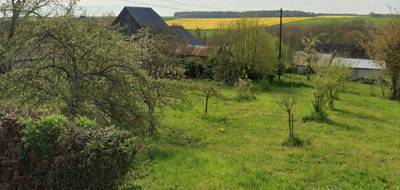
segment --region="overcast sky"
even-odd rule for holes
[[[299,10],[320,13],[352,13],[367,14],[371,12],[382,13],[389,13],[389,7],[400,8],[400,0],[81,0],[79,5],[86,10],[89,15],[99,15],[112,14],[117,15],[124,6],[132,6],[151,7],[157,11],[161,16],[170,16],[177,11],[201,11],[224,10],[235,11],[258,10],[273,10],[281,8],[288,10]]]

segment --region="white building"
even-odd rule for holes
[[[333,65],[341,65],[346,66],[352,69],[352,79],[356,80],[359,79],[379,79],[383,74],[383,70],[385,69],[385,65],[384,62],[365,59],[361,59],[341,58],[335,58],[331,61]]]
[[[383,70],[385,69],[385,65],[383,61],[377,61],[365,59],[361,59],[345,58],[336,57],[332,54],[322,54],[318,53],[317,56],[317,64],[325,65],[330,64],[344,66],[349,67],[352,71],[352,80],[365,79],[379,79],[383,74]],[[304,73],[307,67],[307,63],[303,55],[303,52],[297,52],[294,60],[294,64],[296,69],[298,73]]]

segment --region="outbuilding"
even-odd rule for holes
[[[353,80],[366,79],[376,79],[374,80],[380,79],[383,75],[383,71],[385,68],[385,63],[382,61],[378,61],[366,59],[362,59],[342,58],[335,58],[331,61],[333,65],[341,65],[346,66],[352,69],[352,78]]]

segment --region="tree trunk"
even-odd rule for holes
[[[208,112],[208,107],[209,97],[207,94],[205,104],[205,113],[207,116]]]
[[[392,79],[392,92],[391,99],[394,100],[398,100],[400,99],[399,78],[397,76],[393,76]]]
[[[15,36],[16,32],[17,23],[20,15],[20,13],[18,5],[13,5],[13,10],[10,26],[9,31],[9,35],[8,39],[10,40]]]
[[[382,77],[380,80],[381,91],[382,93],[382,97],[385,97],[385,91],[384,84],[384,80]]]
[[[292,113],[288,112],[288,117],[289,131],[289,140],[292,141],[293,140],[292,135],[292,127],[291,114]]]

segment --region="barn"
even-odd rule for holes
[[[159,33],[157,32],[168,31],[168,26],[165,22],[152,8],[138,7],[124,7],[119,15],[113,23],[113,26],[118,26],[124,30],[123,32],[127,35],[131,35],[136,33],[139,30],[143,28],[150,28],[154,32]]]
[[[131,35],[137,33],[139,29],[145,28],[149,28],[152,32],[157,33],[162,33],[172,35],[176,37],[181,43],[194,46],[202,46],[203,44],[201,40],[194,38],[192,34],[181,26],[168,26],[164,20],[151,8],[141,7],[124,7],[120,14],[113,23],[113,26],[118,26],[125,35]]]

